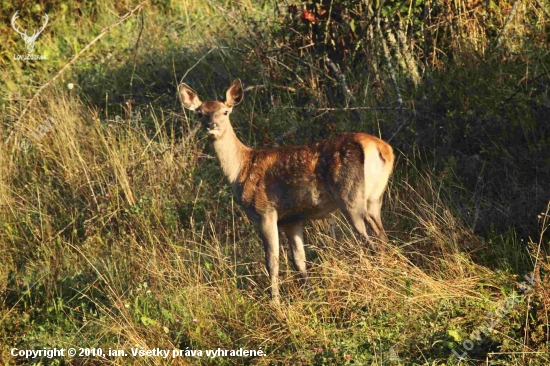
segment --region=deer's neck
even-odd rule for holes
[[[232,185],[235,183],[246,159],[251,149],[243,144],[238,138],[230,125],[229,127],[222,136],[214,141],[213,145],[219,160],[223,172]]]

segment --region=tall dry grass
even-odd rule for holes
[[[234,115],[239,136],[250,146],[298,142],[343,129],[367,131],[386,138],[393,115],[376,110],[361,112],[361,124],[347,110],[336,116],[298,108],[332,106],[326,79],[336,82],[331,73],[305,55],[294,62],[306,64],[305,71],[261,51],[271,45],[262,32],[275,22],[274,11],[249,1],[223,3],[182,1],[162,8],[146,7],[146,23],[135,59],[135,42],[140,32],[139,19],[113,34],[34,104],[8,142],[0,141],[0,206],[2,210],[0,281],[0,359],[9,364],[26,362],[11,356],[10,348],[96,347],[128,350],[132,347],[172,349],[263,348],[268,356],[251,359],[178,359],[175,364],[386,364],[391,348],[403,362],[422,364],[459,364],[451,353],[504,297],[518,291],[516,274],[506,260],[522,262],[537,258],[541,279],[537,295],[521,304],[469,357],[480,362],[490,350],[547,351],[548,265],[535,240],[527,250],[515,238],[490,241],[474,234],[461,217],[453,202],[452,168],[437,169],[417,155],[400,153],[383,210],[391,242],[372,256],[340,215],[310,224],[306,230],[308,265],[313,284],[312,294],[304,293],[288,261],[287,244],[283,243],[281,276],[283,304],[279,309],[269,304],[267,276],[258,235],[235,202],[203,134],[178,104],[174,87],[184,74],[201,92],[222,91],[228,78],[243,74],[251,85],[267,85],[250,91]],[[76,364],[166,364],[159,358],[112,357],[104,359],[90,357],[41,362]],[[28,91],[17,83],[33,72],[21,67],[18,74],[2,71],[4,96]],[[132,4],[104,2],[98,10],[98,28],[113,21],[112,9],[122,10]],[[29,134],[51,116],[58,123],[39,141],[33,141]],[[347,74],[354,95],[364,86],[372,75]],[[548,354],[509,357],[507,362],[546,363]],[[385,98],[372,87],[360,101],[372,105]],[[15,116],[25,103],[19,100],[4,104]],[[34,142],[30,151],[21,151],[19,142],[26,138]],[[406,57],[398,62],[403,68],[419,60]],[[240,20],[228,25],[228,16]],[[448,6],[467,6],[456,1]],[[228,40],[229,29],[236,39]]]
[[[486,288],[501,286],[494,272],[473,262],[468,252],[482,244],[451,212],[442,200],[436,184],[428,174],[402,167],[411,164],[401,158],[390,188],[384,213],[392,241],[373,257],[341,216],[315,223],[306,230],[313,291],[308,297],[300,287],[283,248],[282,290],[284,302],[282,308],[271,307],[265,291],[268,285],[258,236],[226,190],[218,190],[221,177],[213,158],[203,153],[204,138],[190,119],[180,114],[162,115],[151,105],[146,111],[156,127],[148,132],[136,117],[103,121],[97,111],[87,108],[75,95],[58,90],[34,109],[29,124],[38,125],[49,115],[57,120],[56,129],[25,153],[4,145],[2,204],[11,212],[3,233],[2,291],[6,294],[2,314],[5,344],[74,346],[125,349],[133,347],[176,349],[263,348],[269,355],[253,362],[265,365],[275,361],[290,364],[315,362],[320,355],[314,348],[323,348],[336,363],[352,361],[380,364],[391,346],[400,347],[403,359],[415,359],[432,346],[429,339],[446,338],[445,323],[456,321],[440,307],[462,309],[464,302],[483,306],[469,310],[477,313],[491,304]],[[44,329],[80,329],[72,337],[33,330],[33,322],[42,322]],[[177,138],[165,126],[178,119],[183,138]],[[128,358],[110,358],[109,363],[127,364]],[[141,363],[164,364],[159,359],[134,360]],[[360,351],[369,343],[378,353]],[[4,348],[2,359],[15,361]],[[236,120],[248,114],[246,104]],[[435,312],[445,319],[430,320]],[[36,340],[20,336],[36,333]],[[20,320],[26,314],[31,321]]]

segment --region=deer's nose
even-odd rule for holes
[[[218,126],[218,124],[207,119],[205,120],[203,120],[203,127],[209,129],[217,128]]]

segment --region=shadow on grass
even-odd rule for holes
[[[500,64],[500,58],[496,57],[476,64],[451,67],[450,72],[430,74],[414,93],[407,89],[416,108],[405,111],[406,126],[391,143],[407,156],[417,155],[426,157],[415,162],[421,170],[434,164],[444,183],[450,187],[450,199],[464,220],[475,232],[490,238],[506,234],[513,228],[519,238],[538,238],[539,230],[537,216],[544,211],[550,198],[550,142],[550,127],[546,119],[550,112],[550,75],[543,76],[517,86],[502,79],[501,74],[517,74],[522,67],[517,63]],[[268,82],[268,87],[247,92],[244,105],[235,110],[234,124],[244,142],[253,146],[272,146],[311,142],[337,132],[350,131],[363,131],[374,133],[379,120],[387,122],[381,124],[383,136],[390,136],[395,128],[393,111],[376,111],[376,118],[364,112],[364,122],[358,123],[350,112],[315,113],[310,110],[285,110],[284,106],[308,107],[316,99],[310,91],[290,93],[276,89],[272,85],[285,82],[271,77],[286,72],[280,69],[269,70],[243,49],[227,46],[216,49],[189,50],[172,48],[167,52],[154,51],[140,55],[135,63],[130,59],[121,67],[106,69],[101,65],[80,73],[79,78],[83,93],[91,103],[113,114],[128,114],[130,110],[144,111],[149,104],[175,116],[170,123],[178,124],[183,112],[176,94],[177,85],[185,74],[184,81],[193,87],[204,100],[223,99],[226,88],[234,78],[240,77],[246,85],[262,85]],[[339,88],[326,84],[323,91],[333,100]],[[204,179],[199,168],[197,178]]]

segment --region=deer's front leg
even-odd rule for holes
[[[309,289],[310,285],[307,273],[306,264],[306,258],[304,246],[302,222],[301,221],[293,223],[280,226],[285,233],[290,244],[292,251],[292,258],[296,269],[299,273],[303,284],[305,284]]]
[[[277,214],[275,213],[263,214],[260,225],[260,233],[264,246],[266,266],[270,275],[272,300],[276,305],[280,304],[280,299],[278,282],[279,264],[279,242],[277,222]]]

